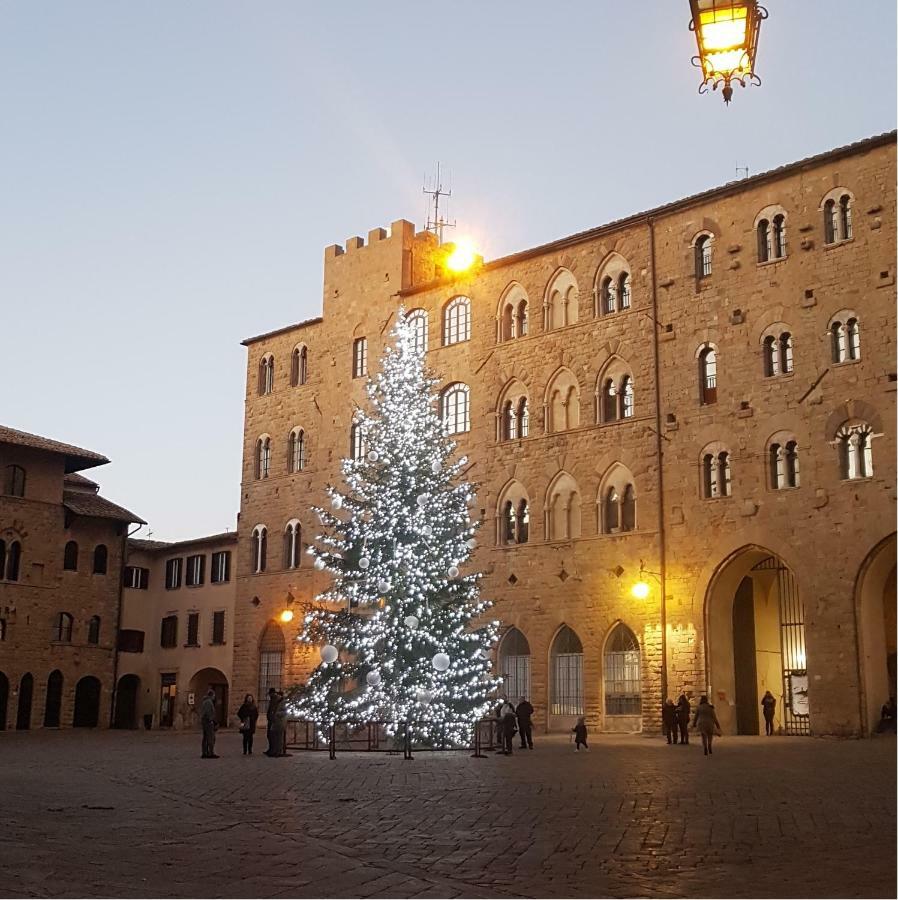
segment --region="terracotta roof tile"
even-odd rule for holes
[[[54,440],[0,425],[0,443],[3,443],[40,450],[66,456],[65,472],[69,473],[88,468],[109,463],[109,459],[101,454]]]
[[[89,493],[79,490],[63,490],[63,505],[74,514],[90,517],[111,519],[123,522],[145,524],[144,520],[127,510],[96,494]]]

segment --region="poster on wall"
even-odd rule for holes
[[[791,707],[793,715],[800,716],[809,716],[808,679],[807,673],[796,673],[792,672],[789,676]]]

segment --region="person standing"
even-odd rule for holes
[[[276,756],[275,746],[273,742],[273,733],[274,723],[277,712],[278,700],[277,701],[278,694],[275,688],[270,687],[268,691],[268,704],[266,714],[267,721],[266,730],[266,734],[268,745],[264,755],[271,756]]]
[[[500,711],[500,716],[502,724],[503,751],[504,755],[513,755],[513,739],[516,732],[516,722],[515,709],[507,700],[503,705]]]
[[[533,749],[532,734],[532,717],[534,710],[533,706],[529,703],[525,697],[521,697],[518,705],[515,711],[517,716],[518,728],[520,735],[520,749]]]
[[[588,735],[588,730],[584,716],[579,717],[575,726],[572,730],[576,744],[575,751],[579,753],[580,745],[582,744],[585,750],[589,750],[587,741]]]
[[[202,751],[202,758],[219,758],[214,752],[216,737],[215,730],[217,726],[215,703],[215,691],[210,687],[201,703]]]
[[[766,736],[770,736],[774,734],[774,722],[777,700],[768,689],[762,698],[761,705],[765,722],[765,732]]]
[[[691,712],[691,705],[685,693],[681,693],[676,706],[676,717],[679,730],[681,746],[689,743],[689,723]]]
[[[662,721],[663,731],[666,737],[668,744],[677,744],[677,709],[669,697],[662,703]]]
[[[715,734],[720,734],[720,726],[714,706],[710,704],[706,695],[702,695],[693,720],[693,728],[697,727],[701,735],[704,755],[713,755],[713,738]]]
[[[276,704],[272,722],[270,739],[271,751],[269,755],[276,757],[284,757],[288,755],[286,751],[286,724],[287,710],[283,693],[277,692],[275,696]],[[269,718],[273,715],[269,711]]]
[[[252,694],[246,694],[243,703],[236,713],[241,722],[240,730],[243,738],[243,755],[252,755],[253,742],[259,711]]]

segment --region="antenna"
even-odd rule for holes
[[[441,163],[437,161],[436,176],[428,188],[426,176],[422,192],[433,199],[428,201],[428,207],[426,215],[426,230],[435,234],[440,244],[443,244],[444,229],[455,227],[456,222],[444,219],[440,212],[440,197],[451,197],[451,187],[447,190],[443,190],[441,176]]]
[[[736,175],[737,179],[743,178],[747,178],[749,175],[749,166],[739,166],[737,162],[736,167]],[[740,173],[744,173],[744,175],[740,175]]]

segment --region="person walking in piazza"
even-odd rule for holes
[[[246,694],[243,703],[237,711],[237,715],[241,722],[240,729],[243,739],[243,755],[252,755],[253,742],[259,711],[252,694]]]
[[[709,703],[707,696],[702,694],[693,721],[693,728],[697,728],[701,735],[704,755],[713,755],[713,736],[721,733],[720,725],[713,704]]]
[[[579,752],[581,743],[586,751],[590,750],[587,742],[588,734],[588,729],[585,721],[585,717],[581,716],[572,730],[576,744],[575,751]]]
[[[502,706],[500,712],[500,717],[502,725],[503,753],[508,756],[513,754],[513,739],[516,732],[516,726],[517,722],[514,707],[506,700]]]
[[[761,701],[761,705],[765,722],[765,733],[768,737],[774,734],[774,721],[777,701],[773,694],[767,689]]]
[[[662,703],[662,722],[663,732],[666,737],[668,744],[677,744],[677,709],[669,697]]]
[[[217,725],[216,721],[215,692],[211,687],[207,692],[201,704],[202,750],[202,758],[219,758],[214,752],[216,737],[215,730]]]
[[[270,687],[268,691],[268,704],[266,712],[267,721],[266,734],[268,746],[265,752],[266,756],[273,756],[277,755],[273,739],[273,731],[275,718],[277,713],[278,701],[278,693],[275,688]]]
[[[681,745],[685,745],[689,743],[689,723],[691,712],[691,705],[685,693],[681,693],[676,705],[676,723],[679,729],[680,741]]]
[[[520,749],[533,749],[532,732],[532,717],[534,710],[533,706],[529,703],[525,697],[521,697],[518,705],[515,710],[517,718],[518,728],[520,735]]]

